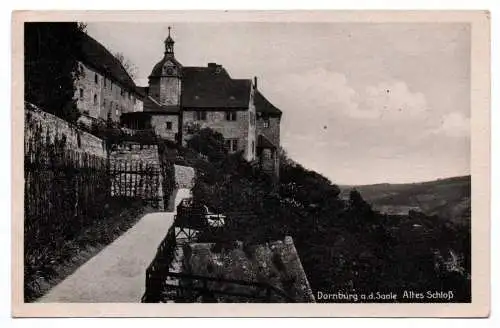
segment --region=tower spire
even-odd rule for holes
[[[173,57],[174,51],[174,43],[175,43],[172,37],[171,36],[171,26],[168,26],[168,35],[166,39],[165,40],[165,54],[168,55],[172,55]]]

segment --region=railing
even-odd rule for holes
[[[195,223],[196,219],[201,220],[201,217],[186,219],[185,212],[181,216],[177,215],[165,238],[159,245],[156,256],[146,271],[146,289],[141,301],[144,303],[156,303],[166,301],[166,295],[172,295],[168,292],[175,291],[174,301],[187,302],[195,302],[201,297],[202,301],[209,302],[214,300],[216,295],[220,295],[243,298],[246,301],[273,302],[295,302],[295,300],[283,291],[268,283],[262,282],[239,280],[205,276],[174,272],[170,271],[172,263],[175,259],[178,245],[177,242],[175,229],[191,228],[214,229],[205,223]],[[227,291],[228,285],[231,285],[237,289],[242,287],[247,292]],[[218,283],[224,284],[224,290],[208,285]],[[169,278],[175,279],[179,282],[175,285],[168,283]]]
[[[274,286],[264,282],[260,282],[221,278],[189,274],[184,273],[166,272],[165,277],[176,278],[180,280],[180,284],[174,285],[166,283],[167,278],[163,284],[162,288],[176,290],[177,295],[181,295],[186,302],[188,297],[192,302],[200,297],[205,300],[210,299],[214,299],[216,295],[232,296],[239,297],[249,300],[269,302],[286,302],[295,303],[294,299],[281,290]],[[230,285],[237,287],[241,287],[254,292],[241,292],[231,291],[213,288],[209,288],[208,282],[219,283],[223,283],[226,288]],[[196,285],[197,282],[201,284],[201,287]],[[182,290],[187,293],[181,294]]]
[[[168,231],[166,236],[160,244],[158,248],[157,253],[151,264],[148,267],[146,271],[146,278],[145,282],[146,284],[145,293],[140,302],[147,303],[157,303],[161,301],[161,293],[164,288],[164,281],[166,278],[165,273],[169,271],[169,267],[174,259],[177,246],[174,225],[168,230]]]

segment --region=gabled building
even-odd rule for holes
[[[144,94],[143,112],[124,113],[121,118],[123,124],[133,129],[154,129],[158,135],[185,144],[197,129],[208,127],[222,134],[227,148],[231,152],[242,152],[245,159],[252,162],[259,161],[264,169],[277,172],[279,165],[277,156],[280,140],[280,123],[282,112],[268,101],[257,88],[257,79],[233,79],[222,65],[211,63],[203,67],[195,67],[183,66],[175,57],[173,40],[170,33],[165,41],[165,50],[163,58],[154,66],[149,77],[148,87],[138,89]]]
[[[143,97],[137,90],[134,82],[118,59],[113,55],[101,44],[87,34],[82,32],[82,40],[80,52],[78,55],[79,62],[82,74],[75,84],[76,88],[77,108],[81,111],[83,120],[91,121],[98,119],[110,119],[118,123],[122,114],[139,111],[143,111]]]

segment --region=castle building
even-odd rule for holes
[[[109,52],[104,46],[85,33],[82,33],[81,51],[77,54],[80,67],[82,73],[75,83],[76,91],[77,107],[80,111],[82,115],[81,120],[85,122],[91,122],[98,119],[106,120],[110,119],[118,123],[122,114],[132,112],[143,110],[143,103],[142,96],[138,91],[134,82],[118,59]]]
[[[120,121],[129,128],[138,129],[154,129],[158,136],[185,144],[197,129],[208,127],[222,134],[227,148],[231,152],[241,151],[246,160],[259,163],[263,169],[277,173],[279,168],[278,153],[280,142],[280,124],[282,112],[268,101],[257,88],[257,79],[233,79],[222,65],[211,63],[204,67],[195,67],[183,66],[174,56],[174,41],[169,33],[166,39],[164,56],[152,69],[147,87],[137,87],[137,92],[143,96],[143,111],[123,112]]]

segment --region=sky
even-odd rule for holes
[[[210,61],[223,65],[233,78],[258,78],[258,88],[274,105],[282,110],[281,142],[290,157],[307,168],[319,172],[337,184],[407,183],[470,174],[470,25],[457,23],[336,23],[272,22],[172,23],[116,23],[93,22],[87,24],[87,33],[107,47],[112,53],[121,52],[137,67],[136,84],[145,86],[153,67],[163,56],[165,39],[170,25],[175,42],[175,58],[185,66],[206,66]]]

